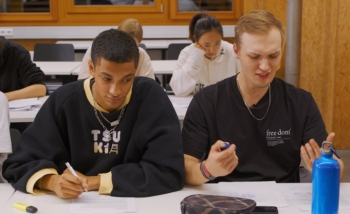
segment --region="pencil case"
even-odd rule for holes
[[[209,214],[246,214],[251,213],[254,209],[256,205],[255,201],[251,199],[235,197],[226,196],[212,195],[198,194],[188,196],[182,200],[180,204],[181,206],[181,214],[200,214],[204,213]]]

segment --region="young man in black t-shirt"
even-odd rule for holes
[[[205,88],[195,95],[187,111],[183,128],[183,145],[185,157],[186,184],[197,185],[210,181],[214,182],[225,181],[262,181],[299,182],[299,169],[301,154],[305,161],[307,168],[311,171],[313,161],[320,156],[320,145],[324,140],[333,141],[334,133],[327,135],[326,129],[320,113],[315,102],[310,93],[295,87],[275,77],[282,56],[283,30],[281,24],[271,13],[264,11],[253,11],[240,18],[235,28],[236,42],[233,47],[237,57],[241,62],[241,72],[214,85]],[[338,160],[341,166],[341,175],[343,170],[343,161]]]

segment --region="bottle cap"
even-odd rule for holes
[[[339,155],[338,155],[336,151],[333,147],[332,142],[326,142],[326,141],[322,143],[321,152],[323,154],[334,154],[337,158],[341,159]]]
[[[324,154],[332,154],[332,151],[329,149],[332,147],[332,143],[330,142],[326,142],[325,140],[322,144],[321,149],[321,153]]]

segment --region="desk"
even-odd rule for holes
[[[186,39],[176,40],[167,39],[165,40],[142,40],[141,43],[145,44],[147,49],[167,49],[170,43],[192,43],[192,41]],[[57,41],[56,44],[71,44],[73,45],[75,50],[80,51],[85,51],[91,46],[93,41],[92,40],[80,41],[70,41],[66,40],[68,41]]]
[[[75,62],[77,61],[71,62],[53,61],[52,62],[44,61],[36,61],[34,62],[38,67],[42,68],[41,69],[45,74],[46,75],[71,75],[73,70],[80,66],[81,64],[81,62]]]
[[[6,183],[0,183],[0,211],[1,209],[11,197],[15,192],[15,188],[14,190],[11,185]]]
[[[192,96],[184,97],[177,97],[173,95],[169,95],[169,97],[174,107],[180,121],[181,123],[184,118],[187,110],[187,108],[183,106],[185,106],[189,104],[192,99]],[[38,112],[40,108],[30,111],[10,111],[10,121],[11,123],[20,122],[33,122],[35,117]],[[47,100],[48,96],[46,96],[39,99],[43,102],[41,103],[43,103]]]
[[[178,117],[181,123],[181,121],[183,121],[187,111],[187,109],[193,97],[194,96],[178,97],[174,95],[168,95],[169,98],[173,105]]]
[[[39,110],[41,106],[40,107],[35,109],[31,111],[11,111],[9,112],[10,116],[10,123],[16,123],[33,122],[35,117]],[[48,96],[44,96],[44,97],[39,98],[42,103],[42,104],[47,100]]]
[[[152,197],[136,198],[137,214],[165,214],[163,213],[172,214],[176,214],[180,213],[180,203],[186,196],[194,194],[219,194],[219,189],[217,184],[206,184],[194,187],[192,186],[186,186],[180,191],[175,192]],[[32,205],[38,208],[38,213],[63,214],[68,214],[70,207],[70,200],[61,199],[54,195],[47,195],[35,196],[16,191],[2,208],[2,213],[11,214],[19,214],[24,212],[12,208],[12,204],[16,202],[20,202]],[[289,207],[278,208],[280,214],[305,214],[310,212],[302,212],[294,205],[292,201],[288,200],[286,196],[284,196]],[[340,188],[349,193],[350,191],[350,183],[342,183]],[[349,210],[339,210],[339,214],[345,214],[349,213]],[[282,187],[291,184],[277,184],[278,187]],[[5,186],[10,184],[6,184],[1,186],[0,187],[0,193]]]
[[[166,74],[172,74],[175,69],[177,61],[178,60],[151,60],[151,62],[154,74],[157,75],[157,74],[161,75]],[[78,66],[73,69],[71,74],[74,75],[79,75],[81,64],[78,65]]]
[[[153,69],[155,75],[159,74],[163,75],[164,74],[173,74],[174,69],[175,70],[177,62],[177,60],[153,60],[151,61]]]

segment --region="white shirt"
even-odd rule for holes
[[[7,182],[3,179],[2,174],[2,167],[3,163],[7,157],[7,154],[12,152],[12,147],[9,126],[10,128],[9,115],[9,107],[7,98],[5,94],[1,92],[0,93],[0,183],[5,182]]]
[[[143,76],[155,79],[155,78],[150,58],[149,56],[144,49],[139,47],[139,63],[136,72],[135,76]],[[91,58],[91,45],[86,52],[83,58],[82,63],[79,74],[78,79],[85,79],[89,77],[90,77],[90,72],[88,64],[88,62]]]
[[[240,66],[240,62],[236,57],[233,50],[233,45],[225,41],[221,41],[221,46],[218,52],[213,59],[208,59],[204,56],[206,52],[196,47],[192,44],[184,48],[181,52],[178,59],[177,64],[170,82],[171,87],[176,96],[186,96],[193,93],[195,88],[196,84],[202,84],[206,86],[214,84],[224,79],[232,76],[239,72]]]

